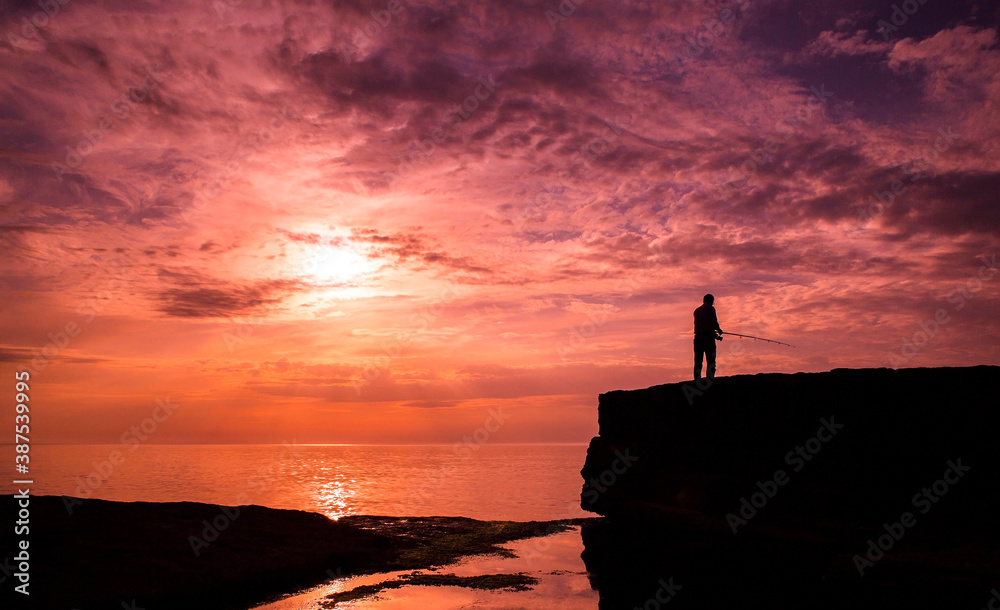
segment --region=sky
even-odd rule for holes
[[[692,311],[712,292],[723,330],[777,339],[795,348],[728,337],[719,346],[719,375],[857,368],[1000,365],[998,250],[1000,246],[1000,4],[984,1],[539,1],[444,2],[439,0],[98,2],[0,2],[0,371],[14,393],[14,371],[30,372],[34,442],[116,443],[137,429],[147,443],[400,443],[585,442],[597,432],[598,394],[692,379]]]

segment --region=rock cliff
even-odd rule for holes
[[[758,374],[658,386],[642,390],[610,392],[599,396],[599,435],[591,441],[583,471],[582,507],[607,518],[584,529],[585,559],[607,607],[641,607],[674,578],[690,598],[722,603],[744,598],[751,589],[777,605],[900,604],[911,598],[922,605],[936,599],[952,604],[964,594],[971,607],[983,607],[1000,581],[997,508],[1000,497],[1000,471],[996,437],[1000,426],[996,397],[1000,382],[1000,367],[982,366],[965,368],[834,370],[826,373]]]

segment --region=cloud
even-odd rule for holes
[[[889,54],[888,64],[895,72],[924,74],[925,91],[929,99],[943,107],[954,109],[964,119],[991,133],[996,133],[999,125],[994,112],[1000,85],[990,76],[1000,70],[1000,50],[997,30],[993,28],[978,28],[963,25],[949,29],[945,29],[924,40],[905,39],[898,42]]]
[[[268,281],[242,286],[220,280],[213,281],[209,278],[199,278],[195,281],[186,281],[185,287],[165,288],[154,296],[159,303],[158,310],[172,317],[191,318],[208,318],[240,316],[262,313],[279,305],[284,297],[301,286],[299,282],[290,280]],[[176,281],[182,277],[179,275],[168,272],[161,274]]]
[[[805,53],[810,56],[818,56],[831,58],[843,55],[853,56],[874,55],[886,55],[894,47],[890,42],[880,42],[873,39],[868,31],[861,29],[853,33],[843,32],[824,31],[805,47]]]
[[[407,2],[388,21],[371,16],[387,6],[379,1],[212,4],[182,0],[169,3],[68,3],[30,38],[19,31],[38,3],[4,2],[0,46],[0,241],[4,246],[5,359],[26,358],[82,310],[94,318],[71,352],[94,377],[121,375],[122,393],[177,385],[199,361],[207,376],[190,397],[209,417],[255,400],[257,439],[271,433],[263,422],[287,409],[331,413],[364,428],[366,403],[426,418],[465,412],[490,400],[518,400],[545,408],[554,421],[597,391],[687,378],[690,312],[706,291],[716,294],[726,327],[794,337],[799,350],[729,354],[726,372],[879,365],[915,323],[943,305],[950,290],[977,272],[979,256],[1000,250],[995,197],[999,180],[1000,16],[970,2],[928,3],[887,37],[876,31],[896,0],[789,0],[584,3],[553,28],[545,14],[558,3],[518,0],[471,3]],[[997,294],[987,284],[913,365],[995,363],[998,328],[987,318]],[[352,385],[394,339],[401,347],[363,398]],[[99,387],[52,364],[43,374],[81,396]],[[240,321],[253,320],[236,345],[223,339]],[[888,206],[879,197],[902,185]],[[69,398],[59,414],[76,413]],[[942,130],[957,135],[941,147]]]
[[[48,345],[46,351],[34,350],[12,346],[0,346],[0,362],[7,362],[24,365],[37,359],[47,363],[58,360],[58,362],[72,364],[89,364],[109,362],[111,359],[92,357],[75,356],[57,350],[53,353],[52,345]]]

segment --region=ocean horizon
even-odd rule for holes
[[[586,444],[546,443],[490,443],[474,447],[439,444],[148,444],[37,444],[32,448],[32,495],[58,495],[126,502],[199,502],[223,505],[252,505],[317,512],[335,519],[348,515],[459,516],[487,520],[552,520],[591,516],[580,508],[581,469],[586,456]],[[13,446],[5,445],[4,451],[13,455]]]

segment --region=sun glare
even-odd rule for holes
[[[323,284],[354,284],[363,280],[367,276],[375,272],[378,268],[377,262],[348,246],[337,246],[316,245],[307,247],[297,265],[298,276]]]

